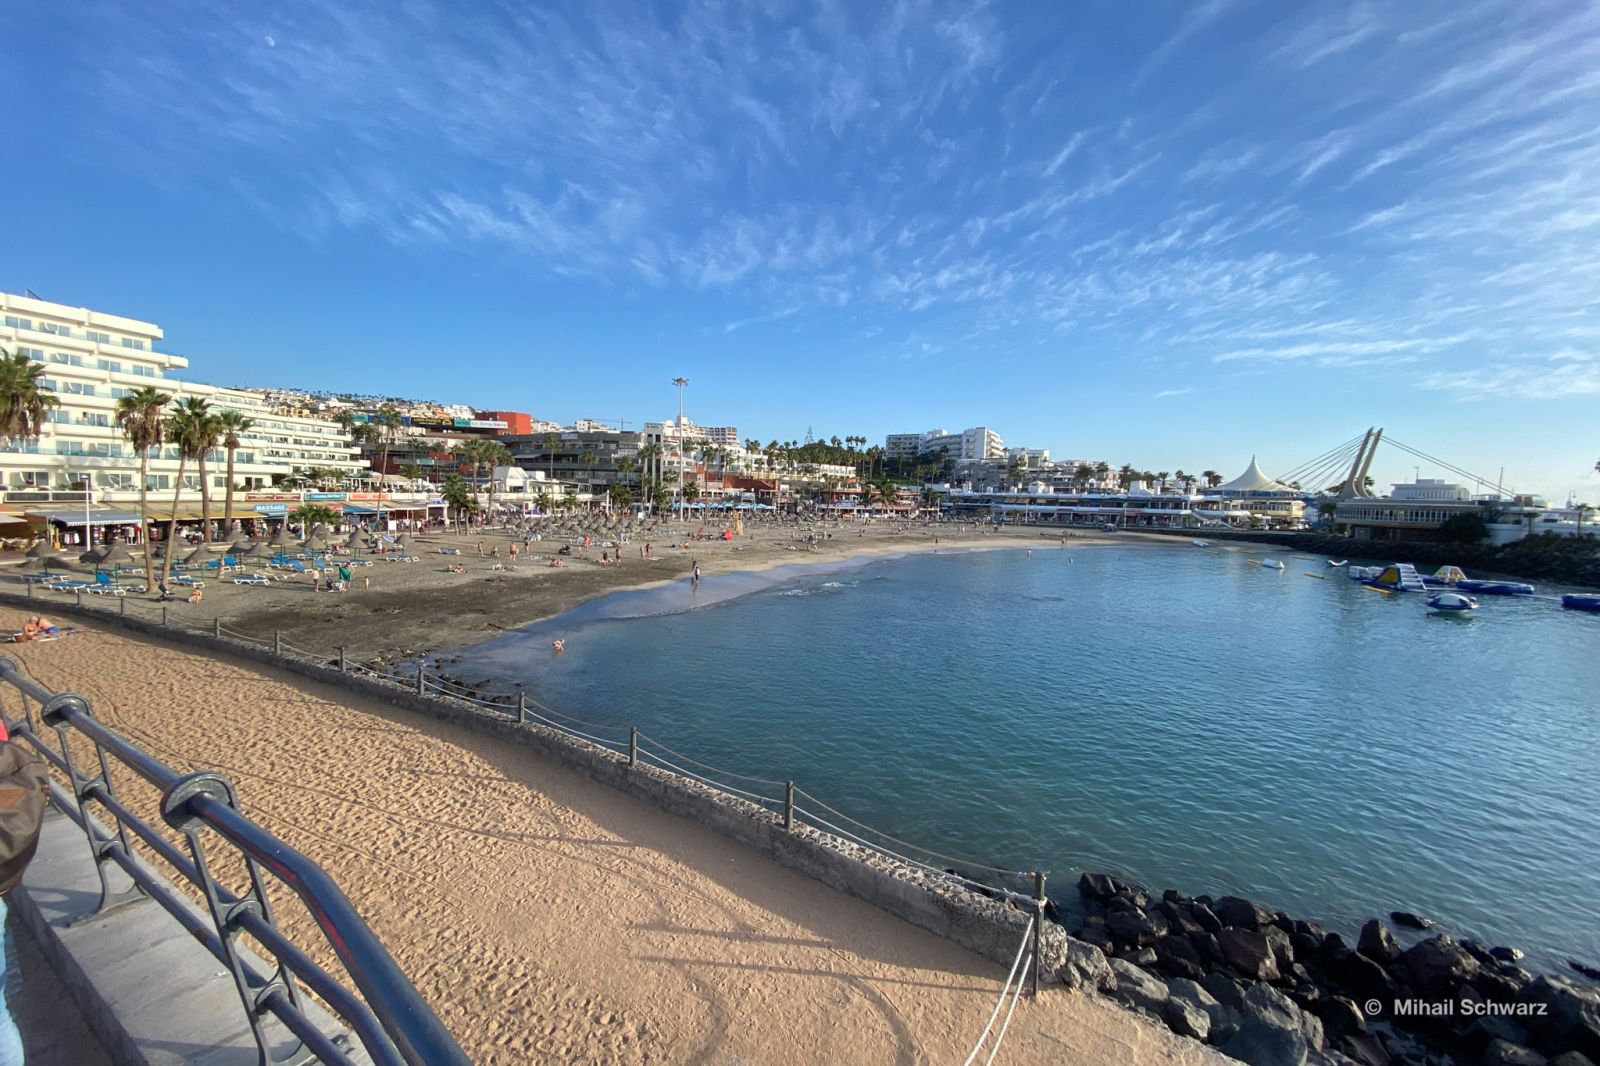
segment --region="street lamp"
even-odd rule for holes
[[[689,379],[685,377],[674,377],[671,382],[678,388],[679,396],[679,408],[677,422],[677,445],[679,461],[679,475],[676,488],[676,495],[679,501],[678,514],[681,523],[683,519],[682,503],[683,497],[684,455],[683,408],[683,390],[689,383]]]

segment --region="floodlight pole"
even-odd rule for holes
[[[671,380],[678,389],[679,395],[679,408],[676,429],[679,473],[675,494],[678,501],[678,516],[681,524],[683,520],[683,503],[684,451],[683,408],[683,391],[689,382],[688,378],[679,376]]]

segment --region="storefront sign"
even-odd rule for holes
[[[244,498],[248,501],[281,501],[298,502],[299,498],[298,494],[288,493],[261,492],[259,493],[247,493]]]
[[[338,492],[310,492],[305,494],[304,498],[308,501],[321,501],[344,500],[347,494]]]
[[[253,509],[258,513],[266,515],[283,515],[287,514],[287,504],[279,503],[259,503],[254,505]]]

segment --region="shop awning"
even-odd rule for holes
[[[84,526],[85,522],[85,509],[81,507],[37,507],[26,512],[26,517],[37,517],[64,527]],[[88,521],[93,526],[118,525],[138,525],[140,521],[139,513],[96,506],[88,509]]]

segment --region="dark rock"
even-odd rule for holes
[[[1211,909],[1224,926],[1249,930],[1255,930],[1272,921],[1273,914],[1265,908],[1251,901],[1232,896],[1226,896],[1218,899]]]
[[[1346,1035],[1339,1043],[1340,1050],[1359,1066],[1389,1066],[1393,1062],[1393,1058],[1382,1042],[1372,1033]]]
[[[1460,1036],[1460,1045],[1472,1054],[1481,1055],[1489,1045],[1497,1041],[1519,1045],[1528,1043],[1528,1036],[1522,1027],[1508,1017],[1497,1015],[1486,1015],[1473,1019]]]
[[[1268,985],[1257,983],[1244,994],[1239,1030],[1220,1048],[1224,1053],[1255,1066],[1304,1066],[1310,1047],[1302,1023],[1304,1016],[1292,1002]]]
[[[1210,1036],[1211,1024],[1209,1014],[1197,1007],[1175,998],[1168,998],[1163,1009],[1163,1017],[1169,1027],[1180,1035],[1204,1041]]]
[[[1359,936],[1357,950],[1363,955],[1383,965],[1389,964],[1399,957],[1401,950],[1386,926],[1379,919],[1373,918],[1363,925]]]
[[[1227,927],[1217,938],[1223,956],[1228,966],[1241,975],[1256,981],[1275,981],[1281,977],[1271,945],[1263,932]]]
[[[1511,978],[1496,972],[1483,971],[1475,976],[1470,987],[1474,989],[1486,1000],[1498,1003],[1512,1003],[1519,999],[1526,985]]]
[[[1287,934],[1294,933],[1294,920],[1286,912],[1278,911],[1273,914],[1271,920],[1271,924]]]
[[[1166,920],[1169,933],[1186,935],[1205,931],[1194,919],[1187,908],[1178,902],[1164,901],[1153,907],[1153,911],[1159,913]]]
[[[1336,933],[1327,933],[1324,938],[1321,949],[1324,954],[1329,954],[1343,949],[1346,947],[1341,936]]]
[[[1570,968],[1590,979],[1600,981],[1600,969],[1582,962],[1576,960],[1568,959],[1568,964]]]
[[[1170,1000],[1182,1003],[1204,1013],[1207,1018],[1209,1035],[1213,1042],[1228,1038],[1237,1028],[1239,1019],[1236,1010],[1224,1005],[1200,984],[1193,980],[1178,978],[1168,982]]]
[[[1108,961],[1117,983],[1112,996],[1126,1005],[1146,1011],[1159,1018],[1164,1017],[1163,1011],[1170,994],[1165,983],[1138,967],[1124,960],[1114,959]]]
[[[1057,970],[1057,976],[1068,990],[1081,990],[1090,989],[1106,992],[1112,991],[1117,985],[1114,972],[1102,951],[1097,947],[1081,940],[1069,938],[1066,945],[1065,958]]]
[[[1078,886],[1079,892],[1084,898],[1103,902],[1121,893],[1125,886],[1115,878],[1105,874],[1084,872],[1079,879]]]
[[[1297,932],[1290,937],[1295,953],[1295,957],[1300,960],[1309,960],[1320,954],[1323,942],[1321,936]]]
[[[1085,920],[1084,925],[1077,935],[1079,939],[1103,951],[1109,949],[1112,945],[1112,941],[1106,925],[1106,919],[1101,916],[1094,916]]]
[[[1302,920],[1295,920],[1292,932],[1297,935],[1309,936],[1320,940],[1324,934],[1324,930],[1314,923]]]
[[[1357,1000],[1378,999],[1387,1006],[1393,1000],[1396,990],[1395,981],[1383,967],[1365,956],[1342,947],[1327,960],[1329,971],[1339,985],[1350,992]]]
[[[1524,992],[1524,1002],[1545,1005],[1545,1014],[1528,1019],[1528,1026],[1534,1047],[1551,1054],[1575,1051],[1600,1061],[1600,994],[1580,987],[1564,977],[1542,976],[1535,979]]]
[[[1398,926],[1420,930],[1425,930],[1433,928],[1435,924],[1432,920],[1421,917],[1411,912],[1393,911],[1390,916],[1391,920]]]
[[[1235,1009],[1241,1008],[1243,1003],[1243,990],[1235,980],[1219,972],[1211,972],[1200,979],[1199,984],[1222,1005]]]
[[[1167,931],[1167,920],[1158,914],[1149,914],[1136,910],[1112,909],[1106,914],[1105,925],[1108,933],[1116,941],[1143,946],[1152,944]]]
[[[1502,1040],[1495,1040],[1486,1049],[1481,1060],[1482,1066],[1547,1066],[1548,1058],[1528,1048]]]
[[[1524,958],[1524,953],[1515,947],[1503,946],[1494,946],[1489,949],[1489,953],[1495,960],[1503,962],[1516,962]]]
[[[1146,946],[1125,956],[1131,962],[1147,970],[1153,970],[1159,961],[1154,948]]]
[[[1476,974],[1480,968],[1478,962],[1446,934],[1441,934],[1418,943],[1401,955],[1396,965],[1407,975],[1410,985],[1424,997],[1439,1000],[1446,999],[1456,992],[1464,981]]]
[[[1265,938],[1280,974],[1288,975],[1295,961],[1294,953],[1289,934],[1278,925],[1268,925],[1259,930]]]
[[[1153,946],[1157,956],[1157,969],[1168,977],[1197,979],[1204,974],[1205,968],[1197,951],[1186,937],[1164,937]]]
[[[1179,903],[1183,899],[1176,889],[1169,888],[1163,891],[1162,896],[1162,901],[1168,903]]]
[[[1205,965],[1210,966],[1220,965],[1225,961],[1216,935],[1206,932],[1190,934],[1188,939]]]
[[[1550,1066],[1594,1066],[1593,1060],[1578,1052],[1572,1051],[1555,1056],[1549,1060]]]
[[[1337,1039],[1355,1033],[1365,1033],[1367,1028],[1365,1016],[1355,1002],[1347,998],[1338,996],[1323,996],[1312,1003],[1309,1009],[1322,1021],[1330,1043],[1336,1043]]]
[[[1203,931],[1214,934],[1220,932],[1223,927],[1222,922],[1208,904],[1198,899],[1189,904],[1188,910],[1191,918]]]
[[[1460,942],[1461,947],[1476,960],[1481,966],[1492,967],[1499,961],[1493,957],[1485,946],[1473,939],[1465,939]]]

